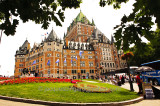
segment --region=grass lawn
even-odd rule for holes
[[[52,101],[59,102],[63,102],[80,103],[99,102],[114,102],[127,100],[137,98],[138,96],[135,92],[131,92],[128,90],[126,90],[117,86],[104,83],[96,83],[80,82],[82,83],[86,83],[100,86],[109,88],[113,91],[110,93],[87,93],[74,90],[68,87],[73,86],[73,84],[71,83],[35,83],[23,84],[5,85],[0,85],[0,95],[15,97],[26,98],[38,100]]]

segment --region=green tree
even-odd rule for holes
[[[120,49],[121,43],[125,51],[129,49],[130,44],[135,44],[135,47],[139,47],[141,51],[141,47],[145,44],[142,41],[141,37],[145,37],[146,39],[152,43],[153,43],[152,40],[156,37],[153,33],[155,32],[151,30],[152,26],[152,25],[157,24],[158,28],[160,28],[160,0],[135,0],[135,3],[133,4],[134,8],[132,13],[128,16],[124,15],[121,20],[121,24],[116,26],[114,29],[117,31],[114,34],[116,41],[117,48]],[[130,0],[100,0],[100,6],[111,5],[116,9],[119,9],[122,3],[125,3],[129,1]],[[153,16],[154,17],[156,18],[155,22],[152,21]],[[143,51],[143,48],[142,49]]]
[[[3,30],[6,35],[14,35],[16,31],[16,28],[19,23],[20,18],[21,19],[24,23],[30,20],[34,21],[37,24],[42,24],[42,28],[47,29],[51,21],[53,21],[55,22],[57,26],[62,26],[61,23],[62,22],[64,21],[64,13],[63,11],[67,8],[76,8],[80,7],[81,0],[0,0],[0,18],[1,22],[0,25],[0,29]],[[62,8],[58,10],[57,7],[59,6]],[[19,17],[19,18],[15,18],[12,20],[13,17]]]
[[[134,57],[130,60],[130,64],[133,65],[140,66],[141,63],[145,63],[151,61],[159,60],[160,58],[160,42],[159,44],[160,40],[160,30],[158,27],[157,30],[153,33],[152,33],[154,38],[149,42],[151,43],[142,43],[142,46],[141,47],[137,47],[135,46],[129,49],[135,54]]]

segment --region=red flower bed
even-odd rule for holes
[[[80,91],[85,92],[98,93],[108,93],[113,92],[108,88],[107,88],[95,85],[89,84],[75,84],[72,86]]]
[[[12,78],[4,77],[0,77],[0,81],[7,80],[8,80]]]
[[[53,78],[39,77],[28,77],[24,78],[20,78],[8,80],[0,82],[0,85],[14,84],[25,83],[39,83],[52,82],[52,83],[57,82],[71,82],[71,79],[63,79]],[[79,80],[74,80],[74,81],[78,82],[82,82]]]

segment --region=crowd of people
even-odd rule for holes
[[[129,82],[129,75],[107,75],[109,76],[105,75],[107,76],[102,76],[101,78],[102,82],[107,82],[105,81],[110,82],[110,81],[114,84],[120,86],[123,84],[125,84],[125,82]],[[134,82],[136,82],[139,88],[139,92],[137,93],[142,94],[143,91],[142,86],[142,80],[140,74],[141,73],[137,73],[137,75],[133,76],[135,75],[130,75],[131,79],[130,81],[133,83]]]

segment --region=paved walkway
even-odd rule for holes
[[[121,87],[126,89],[130,90],[130,84],[128,83],[126,83],[121,86]],[[139,90],[138,85],[135,83],[133,83],[133,88],[135,92],[138,92]]]
[[[143,101],[133,104],[129,105],[124,105],[127,106],[160,106],[160,100],[143,100]]]
[[[33,104],[28,103],[18,102],[13,101],[5,100],[0,99],[0,106],[44,106],[46,105]]]

